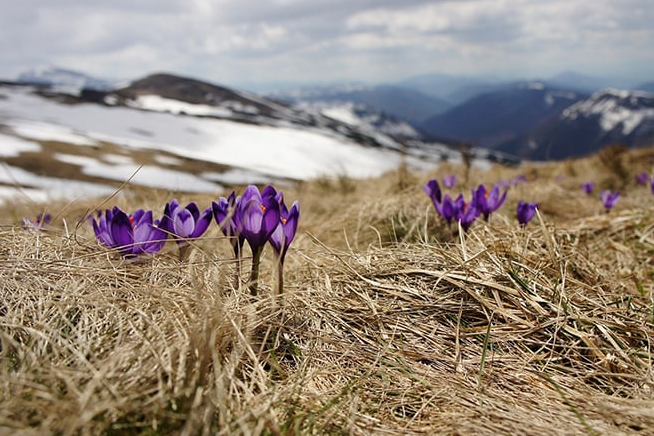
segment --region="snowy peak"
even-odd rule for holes
[[[654,123],[654,94],[643,92],[608,89],[596,93],[587,99],[578,102],[563,111],[561,117],[565,120],[575,120],[579,118],[597,118],[600,127],[605,131],[610,132],[616,129],[620,129],[623,135],[630,135],[643,123]]]
[[[67,90],[73,94],[77,94],[83,89],[87,89],[103,91],[109,90],[115,87],[115,84],[109,81],[92,77],[80,72],[53,66],[35,68],[24,72],[19,75],[16,81],[17,83],[40,86],[53,87],[60,91]]]

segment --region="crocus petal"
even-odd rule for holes
[[[129,218],[126,213],[119,211],[118,213],[114,213],[113,220],[108,225],[113,240],[116,247],[128,247],[125,249],[130,250],[134,243],[134,235],[132,225]]]
[[[442,199],[442,195],[440,187],[438,182],[434,179],[428,181],[426,185],[423,186],[423,189],[427,195],[431,198],[434,204],[441,203]]]
[[[212,218],[212,207],[210,206],[204,210],[200,216],[196,220],[195,224],[195,228],[191,236],[193,238],[197,238],[201,236],[208,228],[211,222]]]
[[[178,236],[182,238],[186,238],[190,237],[194,230],[195,226],[195,222],[191,212],[187,209],[180,209],[174,214],[173,219],[173,233]]]

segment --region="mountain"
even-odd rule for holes
[[[558,115],[562,110],[585,97],[577,92],[549,87],[540,82],[521,82],[507,88],[477,96],[444,113],[428,119],[417,126],[427,133],[457,140],[463,142],[470,142],[483,147],[493,148],[497,145],[516,138],[530,131],[536,126],[548,118]]]
[[[402,164],[414,169],[427,170],[444,160],[462,161],[461,151],[445,144],[408,138],[406,123],[393,124],[390,119],[350,106],[347,112],[337,106],[326,111],[304,110],[255,95],[197,80],[168,74],[155,74],[135,81],[127,86],[109,91],[85,90],[78,95],[21,83],[0,83],[0,192],[0,199],[22,194],[37,202],[57,197],[109,195],[125,183],[177,192],[217,192],[230,186],[254,183],[285,183],[319,177],[345,176],[355,178],[371,177],[397,168]],[[491,161],[516,163],[515,159],[498,152],[471,148],[474,167],[486,167]]]
[[[447,102],[451,106],[458,105],[479,94],[490,92],[496,90],[498,86],[504,86],[504,83],[491,78],[482,78],[462,76],[458,76],[436,73],[431,73],[427,74],[415,76],[396,83],[395,85],[401,87],[411,89]],[[438,114],[435,112],[430,115],[434,116]]]
[[[332,102],[318,101],[314,102],[306,101],[295,103],[294,107],[310,113],[318,113],[322,115],[358,128],[370,134],[378,132],[394,137],[398,139],[423,140],[423,135],[419,132],[408,122],[397,118],[391,115],[370,108],[363,104],[359,104],[351,102]]]
[[[325,116],[320,110],[311,110],[307,107],[293,106],[281,101],[277,101],[254,94],[240,91],[198,80],[169,74],[154,74],[133,82],[129,86],[106,93],[103,100],[113,105],[120,105],[147,110],[164,110],[179,114],[226,119],[252,124],[274,126],[283,125],[306,129],[312,129],[346,138],[366,146],[399,149],[401,136],[400,129],[382,131],[370,128],[366,123],[356,123],[344,122],[336,117]]]
[[[405,87],[393,85],[365,86],[343,85],[345,86],[313,87],[303,88],[270,94],[272,98],[279,99],[295,104],[308,102],[328,105],[349,103],[372,110],[413,123],[418,123],[428,117],[446,110],[451,106],[447,101]]]
[[[635,90],[640,91],[652,93],[654,93],[654,82],[645,82],[647,83],[642,83],[634,87]]]
[[[67,90],[75,94],[84,89],[103,91],[112,89],[116,87],[117,82],[100,79],[92,77],[83,73],[63,68],[48,66],[49,67],[36,68],[20,73],[15,83],[48,87],[55,87],[60,91]]]
[[[497,146],[496,149],[531,159],[543,160],[550,159],[560,159],[576,156],[581,156],[594,152],[607,145],[622,144],[632,147],[647,146],[654,144],[654,94],[641,92],[608,89],[596,93],[564,109],[559,115],[535,127],[532,131]]]

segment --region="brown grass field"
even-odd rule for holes
[[[428,175],[398,171],[373,180],[325,179],[282,187],[287,203],[299,198],[302,212],[298,234],[287,256],[284,294],[275,296],[274,261],[269,246],[264,253],[259,296],[254,297],[236,282],[230,246],[215,225],[194,246],[187,261],[180,262],[174,242],[153,258],[127,262],[99,245],[84,215],[116,204],[126,209],[151,208],[159,214],[173,197],[206,207],[214,197],[125,188],[114,197],[45,205],[21,202],[4,205],[0,221],[0,434],[15,435],[548,435],[654,435],[654,378],[652,355],[654,336],[654,196],[649,187],[635,184],[635,173],[654,169],[654,149],[625,150],[614,148],[584,159],[471,172],[464,182],[465,169],[448,163]],[[462,180],[455,193],[523,174],[529,181],[510,189],[506,204],[486,223],[478,220],[464,238],[444,226],[420,185],[453,172]],[[585,196],[579,185],[591,179],[601,188],[621,189],[622,197],[611,213],[605,213],[597,196]],[[19,221],[45,209],[55,217],[47,232],[24,231]],[[523,229],[517,223],[514,210],[519,199],[539,203],[539,215]]]

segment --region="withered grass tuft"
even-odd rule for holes
[[[412,174],[419,183],[408,187],[398,183],[398,174],[352,183],[352,189],[328,189],[324,180],[283,189],[287,198],[299,198],[303,213],[298,234],[286,260],[285,294],[274,297],[274,262],[269,247],[264,255],[259,296],[235,288],[231,247],[215,227],[194,244],[188,262],[180,263],[172,246],[159,256],[127,262],[100,247],[87,223],[75,226],[87,209],[97,208],[103,201],[46,206],[56,221],[47,232],[23,231],[18,217],[35,215],[44,205],[5,204],[0,235],[0,434],[125,435],[213,434],[274,435],[307,434],[551,435],[654,434],[654,377],[652,361],[654,330],[654,197],[647,187],[626,183],[620,203],[607,215],[596,197],[585,196],[579,185],[590,178],[609,185],[616,176],[592,157],[578,161],[476,171],[473,167],[463,193],[475,185],[526,174],[529,182],[511,188],[506,204],[486,222],[475,222],[465,239],[440,222],[419,184],[442,174]],[[163,208],[167,196],[137,191],[111,199],[125,208]],[[652,170],[647,149],[622,153],[622,163],[632,173]],[[515,219],[515,206],[520,199],[540,203],[539,215],[522,230]],[[209,204],[211,197],[177,198]],[[465,168],[450,167],[447,172],[462,176]]]

